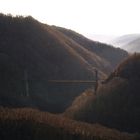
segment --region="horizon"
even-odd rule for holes
[[[73,30],[80,33],[89,38],[92,38],[92,35],[112,37],[115,36],[120,36],[128,34],[136,34],[140,33],[140,27],[139,29],[140,20],[138,20],[138,13],[140,12],[139,5],[139,1],[137,0],[123,0],[125,1],[117,0],[108,0],[104,1],[100,0],[85,0],[81,1],[79,0],[75,1],[73,0],[69,1],[59,0],[61,1],[53,0],[35,0],[37,1],[29,0],[20,0],[22,1],[15,0],[9,1],[11,0],[1,0],[0,11],[1,13],[6,14],[11,14],[14,16],[18,15],[25,16],[31,16],[39,21],[50,25],[54,25],[62,27]]]

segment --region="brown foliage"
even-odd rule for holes
[[[106,128],[97,124],[91,125],[86,123],[78,122],[59,116],[44,112],[41,112],[37,110],[27,108],[19,109],[14,109],[2,108],[1,106],[0,111],[0,138],[7,139],[9,138],[14,140],[14,138],[22,140],[23,139],[38,139],[42,140],[46,139],[57,140],[55,139],[68,140],[89,140],[93,139],[104,140],[132,140],[133,136],[126,133],[120,133],[119,131]]]
[[[118,66],[118,67],[109,77],[104,83],[100,85],[97,91],[97,95],[96,98],[92,98],[95,96],[92,95],[89,100],[87,96],[84,100],[86,101],[82,106],[77,109],[72,111],[72,114],[71,111],[74,107],[73,103],[69,110],[67,110],[67,116],[73,117],[74,119],[88,122],[93,123],[97,122],[104,125],[109,127],[118,129],[122,131],[133,132],[140,132],[140,102],[140,55],[138,54],[134,54],[134,55],[128,58]],[[74,102],[78,107],[79,101],[78,103],[76,99]],[[77,98],[81,99],[82,95]]]

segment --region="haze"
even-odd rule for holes
[[[93,34],[112,36],[116,36],[121,35],[135,33],[140,33],[140,22],[139,15],[140,11],[139,4],[139,0],[0,0],[0,12],[5,14],[10,13],[13,15],[30,15],[42,22],[47,24],[60,26],[68,28],[76,31],[90,37]]]

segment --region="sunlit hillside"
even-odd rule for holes
[[[36,140],[43,140],[47,139],[52,140],[91,140],[95,139],[100,140],[132,140],[136,137],[135,135],[131,135],[127,133],[122,133],[114,129],[109,129],[98,124],[93,125],[85,123],[73,121],[63,117],[40,111],[28,108],[18,109],[14,109],[2,108],[1,106],[0,111],[0,139],[6,140],[10,139],[11,140],[25,140],[29,139]]]

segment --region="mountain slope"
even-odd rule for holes
[[[111,66],[111,69],[106,71],[108,72],[106,73],[110,73],[114,68],[117,65],[126,57],[128,56],[128,53],[125,51],[119,48],[114,48],[113,46],[98,42],[93,41],[84,37],[84,36],[79,34],[75,32],[74,31],[59,27],[53,26],[53,28],[55,28],[63,33],[74,41],[76,42],[88,50],[97,55],[101,58],[108,62]]]
[[[63,112],[71,103],[73,99],[86,89],[92,86],[84,84],[82,85],[72,85],[52,83],[48,82],[50,80],[94,80],[94,68],[97,68],[99,71],[99,77],[104,77],[108,72],[112,70],[116,63],[112,64],[109,60],[105,59],[100,56],[95,52],[90,50],[81,44],[66,35],[53,27],[45,24],[40,23],[31,17],[16,17],[6,16],[2,14],[0,16],[0,75],[0,87],[1,91],[0,96],[0,104],[6,106],[28,106],[35,107],[49,111],[54,112]],[[128,54],[122,50],[121,52],[117,52],[118,56],[125,53],[124,57],[118,58],[117,64]],[[107,45],[106,47],[103,49],[107,49]]]
[[[65,39],[59,37],[59,32],[53,30],[50,26],[42,24],[35,20],[31,17],[25,17],[27,18],[19,17],[14,18],[2,15],[0,17],[0,34],[1,32],[0,44],[1,72],[0,70],[1,77],[0,81],[1,85],[1,104],[6,105],[4,104],[13,105],[22,104],[26,104],[26,101],[33,100],[33,103],[41,108],[44,108],[50,111],[55,111],[60,110],[61,107],[57,109],[55,104],[62,104],[61,95],[59,95],[56,88],[55,94],[52,95],[53,91],[52,86],[47,80],[60,79],[83,79],[81,80],[91,79],[93,74],[91,68],[93,67],[89,65],[85,59],[78,54],[75,50],[65,43]],[[82,91],[86,87],[78,87],[76,92],[73,93],[73,95],[68,95],[66,102],[72,101],[74,95],[75,96]],[[26,94],[25,85],[27,81],[25,81],[25,72],[28,79],[29,93],[31,95],[27,99],[24,95]],[[63,98],[65,98],[67,93],[65,94]],[[26,98],[24,103],[23,98]]]
[[[140,113],[140,102],[139,104],[140,96],[139,92],[140,90],[140,54],[135,54],[121,63],[118,67],[108,78],[104,83],[100,85],[97,91],[97,95],[95,96],[93,92],[90,93],[86,92],[75,100],[70,108],[67,109],[64,115],[68,116],[68,117],[92,123],[98,122],[99,123],[107,126],[112,128],[116,128],[123,131],[134,132],[140,132],[140,119],[139,121]],[[85,100],[82,105],[83,106],[79,105],[79,100],[82,100],[81,99]]]

